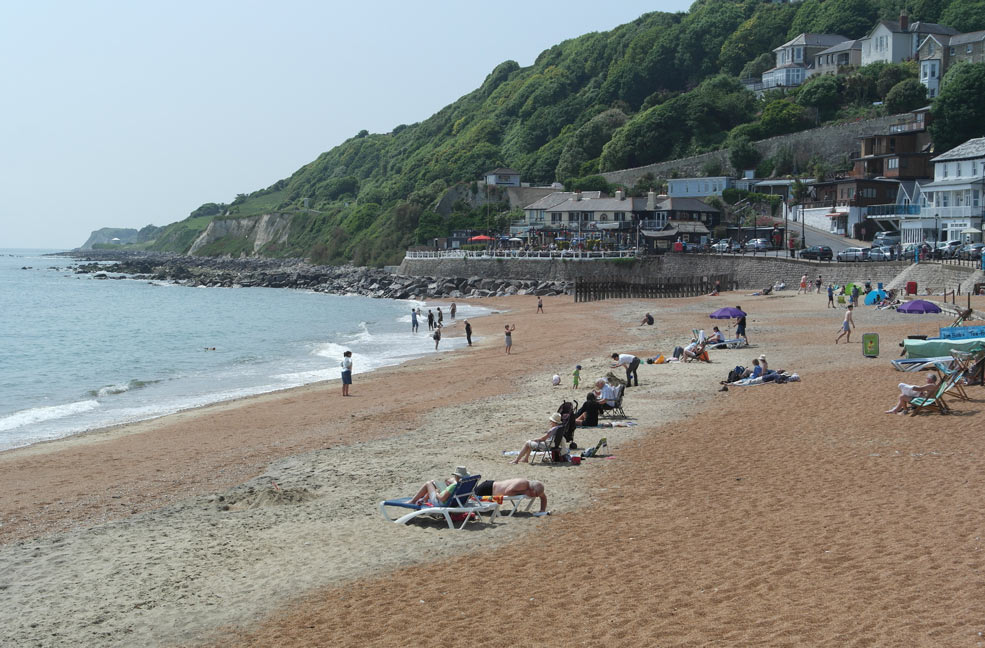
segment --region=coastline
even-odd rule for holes
[[[423,630],[427,618],[448,618],[447,627],[428,630],[439,644],[469,631],[470,619],[457,620],[453,612],[466,595],[472,608],[533,615],[550,623],[512,626],[476,639],[478,645],[600,643],[703,643],[715,636],[702,615],[733,627],[733,643],[781,637],[790,624],[832,628],[853,611],[832,592],[827,624],[805,618],[781,598],[795,591],[800,540],[817,531],[810,506],[834,521],[841,543],[867,541],[866,552],[880,548],[880,536],[865,525],[855,530],[811,490],[812,486],[838,504],[856,491],[873,446],[918,444],[926,420],[873,415],[869,392],[881,396],[899,380],[885,365],[861,358],[858,344],[834,350],[824,336],[838,324],[809,297],[747,298],[754,349],[713,354],[714,364],[644,366],[626,405],[638,428],[578,431],[581,446],[608,435],[613,459],[588,460],[581,467],[508,466],[500,453],[541,432],[543,420],[572,389],[549,387],[549,374],[559,372],[567,385],[574,362],[584,364],[583,385],[606,370],[610,351],[650,355],[676,344],[713,309],[740,300],[732,294],[714,298],[572,304],[565,299],[545,299],[546,315],[534,315],[530,297],[488,301],[514,310],[484,318],[493,332],[506,321],[518,322],[514,356],[507,358],[495,333],[480,347],[387,368],[352,386],[356,398],[341,400],[332,384],[305,387],[158,424],[152,429],[13,461],[1,454],[0,485],[32,520],[17,524],[22,543],[9,534],[0,549],[11,602],[0,627],[17,639],[52,630],[50,645],[68,645],[69,638],[94,645],[195,645],[215,631],[230,645],[403,645],[408,634],[379,634],[379,615],[386,609],[390,626]],[[399,528],[382,521],[374,502],[403,493],[462,464],[488,478],[533,476],[546,482],[555,516],[538,519],[523,515],[459,534],[430,525]],[[765,350],[775,367],[794,365],[806,382],[718,393],[718,382],[733,365]],[[849,512],[861,520],[876,515],[885,488],[907,488],[891,469],[864,484],[881,495],[852,501]],[[824,417],[802,417],[822,393],[854,412],[860,426],[826,427]],[[936,321],[872,316],[887,337],[934,326]],[[784,615],[774,627],[750,625],[741,610],[765,615],[764,600]],[[935,433],[934,442],[973,441],[971,430]],[[904,541],[926,530],[926,522],[907,518],[913,529],[892,527]],[[928,483],[938,484],[955,465],[932,464]],[[728,597],[704,600],[696,585],[728,591]],[[781,585],[775,593],[754,579],[760,570]],[[643,309],[656,313],[657,327],[637,326]],[[972,501],[962,495],[956,514],[968,515]],[[848,472],[825,453],[849,456]],[[571,619],[599,618],[607,623],[571,625]],[[85,481],[73,479],[93,459]],[[429,616],[421,617],[419,599],[428,601]],[[946,456],[967,462],[965,450]],[[765,564],[772,550],[780,565]]]

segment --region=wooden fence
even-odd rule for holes
[[[667,298],[696,296],[709,294],[714,289],[717,281],[722,291],[732,290],[737,287],[734,274],[717,274],[704,276],[644,278],[629,280],[608,279],[604,280],[590,280],[578,279],[575,284],[574,294],[576,302],[596,301],[613,298]]]

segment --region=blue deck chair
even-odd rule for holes
[[[417,517],[426,516],[440,516],[444,518],[449,528],[455,529],[455,525],[451,516],[455,514],[465,514],[460,530],[472,519],[471,513],[479,513],[492,512],[490,522],[494,521],[499,509],[499,504],[495,502],[481,502],[472,495],[481,475],[472,475],[459,481],[456,488],[443,506],[430,506],[418,504],[412,504],[409,497],[387,500],[379,502],[379,510],[386,520],[400,524],[406,524]],[[387,512],[387,506],[412,510],[397,519],[392,519]]]

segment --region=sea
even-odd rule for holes
[[[209,288],[135,279],[100,279],[72,272],[73,258],[46,256],[58,250],[0,250],[0,451],[104,427],[143,420],[209,404],[339,378],[343,351],[352,350],[355,391],[362,374],[436,352],[424,317],[418,333],[411,333],[411,308],[441,306],[448,326],[450,301],[420,302],[337,295],[283,288]],[[457,301],[457,320],[480,317],[488,310]],[[464,336],[442,338],[439,353],[464,346]]]

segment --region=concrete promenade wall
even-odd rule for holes
[[[820,262],[778,257],[702,254],[665,254],[636,260],[595,260],[577,261],[569,260],[480,258],[444,259],[404,259],[397,274],[426,277],[503,279],[571,282],[582,279],[622,278],[626,280],[643,280],[660,277],[689,277],[733,273],[740,289],[760,289],[782,279],[788,286],[795,286],[804,272],[813,278],[820,274],[824,282],[870,281],[888,284],[909,264],[898,262],[877,262],[855,263]]]
[[[904,119],[905,115],[888,116],[844,124],[827,126],[761,140],[753,143],[765,159],[772,157],[782,150],[788,150],[797,167],[802,173],[807,171],[808,162],[814,155],[830,163],[839,163],[853,152],[858,150],[857,138],[887,132],[890,126]],[[607,172],[600,174],[609,182],[632,186],[641,177],[648,173],[657,178],[668,178],[675,174],[679,177],[694,177],[704,175],[703,166],[712,161],[719,163],[726,174],[731,169],[727,150],[722,149],[700,155],[657,163],[641,167]],[[732,170],[737,175],[742,170]]]

